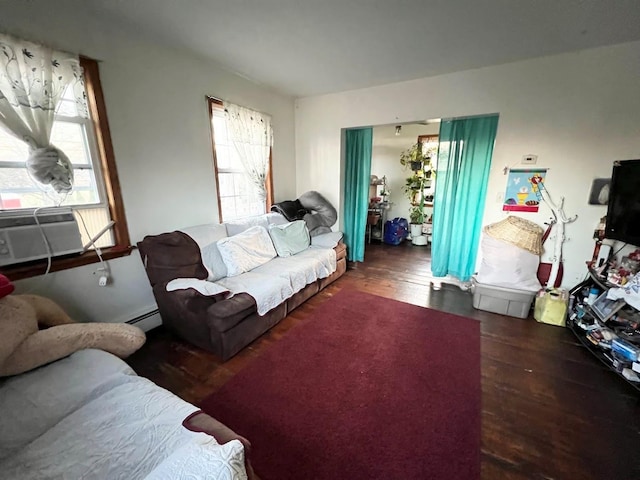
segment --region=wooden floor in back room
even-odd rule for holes
[[[417,247],[407,243],[396,246],[375,244],[367,245],[365,262],[349,269],[345,275],[299,307],[279,324],[229,361],[222,363],[215,356],[177,339],[161,327],[149,332],[147,344],[129,359],[130,365],[139,373],[196,405],[253,361],[258,361],[262,352],[287,334],[289,330],[305,322],[316,308],[341,289],[352,288],[414,304],[473,318],[481,322],[482,418],[482,478],[487,480],[500,479],[554,479],[558,480],[607,479],[640,479],[640,394],[609,370],[581,346],[568,329],[536,323],[532,318],[523,320],[473,309],[471,294],[451,285],[444,285],[440,291],[431,290],[428,247]]]

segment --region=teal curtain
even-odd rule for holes
[[[366,222],[369,200],[369,186],[370,180],[373,132],[371,128],[346,130],[345,147],[344,223],[344,241],[347,247],[347,260],[363,262],[364,258]]]
[[[498,121],[498,115],[478,117],[443,121],[440,126],[438,160],[436,175],[436,189],[434,203],[432,244],[432,274],[440,278],[449,274],[467,282],[474,272],[481,229],[491,160]]]

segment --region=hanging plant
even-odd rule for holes
[[[400,162],[403,167],[408,167],[414,171],[418,171],[423,170],[424,166],[429,164],[429,158],[425,158],[422,151],[423,149],[422,143],[417,142],[409,148],[401,153],[400,158]]]

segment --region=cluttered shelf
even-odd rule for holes
[[[595,356],[640,392],[640,295],[637,287],[640,283],[639,274],[625,270],[626,266],[617,266],[610,268],[605,279],[603,269],[596,269],[589,265],[589,278],[571,289],[567,325],[582,344]],[[617,284],[618,280],[623,285]]]
[[[624,375],[613,366],[614,359],[611,355],[606,354],[604,350],[597,346],[585,335],[585,331],[580,328],[573,320],[567,320],[567,326],[585,348],[603,363],[637,390],[640,391],[640,383],[629,381]]]
[[[618,286],[607,281],[607,279],[599,274],[597,270],[593,267],[592,262],[587,262],[588,271],[590,278],[597,286],[603,290],[610,288],[614,288]]]

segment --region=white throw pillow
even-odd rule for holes
[[[266,229],[261,226],[256,226],[248,229],[241,233],[218,241],[218,249],[227,268],[228,277],[236,276],[249,271],[268,262],[276,256],[276,252],[270,237]]]
[[[307,249],[310,244],[310,237],[308,229],[304,220],[300,220],[280,225],[270,225],[269,234],[279,257],[287,257],[298,253]]]

